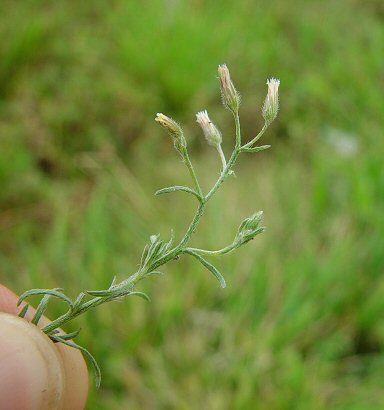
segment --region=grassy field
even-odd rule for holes
[[[228,153],[233,143],[233,126],[229,113],[220,106],[216,65],[226,62],[242,95],[241,119],[245,138],[253,137],[262,125],[260,108],[266,92],[265,79],[275,76],[281,79],[281,113],[262,142],[272,144],[272,150],[239,159],[236,178],[229,180],[213,201],[192,243],[197,246],[216,249],[230,242],[241,220],[255,211],[264,210],[267,231],[245,247],[215,261],[229,283],[224,291],[201,267],[187,257],[166,266],[164,276],[142,282],[141,288],[151,296],[151,304],[132,298],[118,304],[106,305],[76,321],[83,329],[78,341],[92,352],[104,370],[101,390],[91,390],[89,409],[235,409],[376,410],[384,407],[384,285],[383,264],[384,241],[383,95],[384,85],[384,8],[381,0],[267,1],[122,1],[63,2],[3,0],[0,26],[0,281],[20,293],[31,287],[62,287],[73,297],[83,289],[104,289],[116,274],[120,280],[134,271],[150,234],[181,237],[194,212],[194,205],[182,194],[156,198],[152,194],[163,186],[190,183],[168,137],[153,120],[157,111],[172,116],[184,125],[196,168],[206,191],[215,180],[220,165],[213,149],[207,146],[195,123],[195,112],[207,108],[223,132],[224,148]],[[60,314],[61,306],[51,304],[50,317]]]

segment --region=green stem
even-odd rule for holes
[[[263,127],[256,137],[254,138],[249,142],[245,144],[242,148],[249,148],[253,146],[253,144],[254,144],[260,139],[267,129],[269,125],[268,123],[264,123]]]
[[[220,143],[217,147],[217,150],[219,154],[222,164],[222,169],[223,171],[226,167],[227,163],[226,164],[226,159],[222,149],[222,148]]]
[[[193,219],[186,232],[184,236],[177,246],[176,248],[183,249],[185,245],[189,240],[192,235],[196,230],[200,220],[204,212],[206,205],[206,200],[203,199],[199,205],[197,209]]]
[[[183,153],[183,157],[185,161],[185,163],[188,169],[200,197],[203,197],[203,194],[195,172],[194,168],[190,159],[186,148],[184,148]]]
[[[47,325],[41,330],[47,334],[60,327],[69,321],[91,308],[108,301],[107,298],[96,297],[82,304],[81,306],[82,307],[75,311],[69,311],[64,314]]]
[[[224,181],[230,174],[232,170],[241,151],[241,135],[240,122],[238,113],[235,113],[234,115],[236,131],[236,142],[234,150],[226,166],[215,184],[204,198],[206,202],[212,197],[222,184]]]
[[[180,242],[178,246],[179,248],[183,248],[190,238],[193,233],[195,232],[202,215],[203,215],[206,205],[208,201],[214,194],[229,175],[236,161],[241,149],[241,136],[240,121],[238,113],[234,114],[236,133],[236,142],[234,150],[229,161],[226,165],[221,174],[219,178],[215,184],[201,202],[191,223],[186,233],[183,238]]]
[[[209,255],[213,255],[211,256],[218,255],[223,255],[228,253],[237,248],[238,247],[233,244],[231,244],[219,250],[213,251],[206,250],[197,248],[191,248],[189,247],[185,250],[195,252],[200,254]]]

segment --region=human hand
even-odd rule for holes
[[[36,326],[17,316],[19,309],[16,305],[18,298],[14,293],[0,284],[0,410],[83,410],[86,403],[88,391],[88,375],[87,368],[81,353],[77,350],[59,343],[55,344]],[[47,318],[41,318],[42,323],[48,323]],[[26,318],[32,318],[28,314]]]

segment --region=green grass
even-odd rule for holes
[[[134,270],[150,233],[182,235],[195,208],[182,193],[156,199],[152,193],[166,185],[188,183],[188,177],[166,137],[152,119],[158,110],[183,122],[193,149],[193,158],[206,190],[216,177],[220,165],[211,148],[206,146],[194,121],[194,113],[206,107],[223,132],[224,149],[230,150],[233,127],[229,116],[220,105],[215,66],[226,61],[243,96],[242,115],[244,135],[251,138],[261,125],[260,107],[266,91],[265,79],[274,75],[281,79],[281,113],[264,141],[273,145],[272,150],[240,159],[236,178],[229,181],[214,200],[193,242],[213,249],[230,241],[242,218],[262,208],[267,231],[236,253],[216,260],[229,285],[222,291],[214,279],[187,256],[165,268],[166,275],[143,282],[142,287],[152,298],[151,304],[137,299],[102,307],[78,320],[83,330],[79,341],[96,356],[104,372],[101,390],[91,392],[89,409],[201,409],[333,409],[374,410],[384,407],[383,381],[384,347],[383,207],[384,189],[382,115],[384,111],[382,46],[384,42],[383,9],[380,1],[306,1],[232,2],[154,2],[94,1],[81,6],[76,2],[5,2],[7,11],[1,19],[0,54],[0,280],[20,293],[28,288],[62,286],[74,297],[80,290],[106,287],[115,273],[120,279]],[[52,305],[51,317],[62,308]]]

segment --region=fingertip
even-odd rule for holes
[[[48,349],[54,349],[60,363],[60,367],[65,379],[64,386],[64,391],[62,397],[62,410],[81,410],[85,407],[88,395],[89,385],[88,370],[82,354],[78,350],[60,343],[54,344],[35,326],[16,316],[20,309],[16,305],[18,299],[17,295],[7,288],[0,284],[0,410],[17,410],[18,408],[25,410],[34,407],[4,407],[6,402],[12,403],[11,399],[22,401],[25,396],[23,392],[19,392],[19,386],[28,382],[28,377],[21,380],[23,373],[25,376],[29,372],[16,371],[17,368],[21,369],[23,365],[19,363],[18,356],[15,352],[15,348],[18,346],[33,355],[33,350],[31,346],[24,346],[23,341],[28,341],[30,336],[31,328],[35,337],[44,339],[43,346],[48,342]],[[33,315],[34,309],[31,308],[26,317],[30,319]],[[41,324],[50,322],[44,317],[40,321]],[[9,400],[4,398],[10,396]],[[15,327],[16,322],[19,327]],[[3,392],[8,396],[3,396]],[[14,359],[17,363],[13,364]],[[48,408],[51,410],[55,407]],[[15,344],[12,340],[16,340]],[[27,326],[26,330],[23,328]]]
[[[0,312],[3,312],[17,315],[18,313],[19,308],[17,307],[17,303],[18,299],[17,295],[7,288],[4,285],[0,284]]]
[[[62,404],[65,391],[65,372],[61,356],[51,341],[34,325],[16,316],[5,313],[0,313],[0,410],[49,410],[62,408]]]

